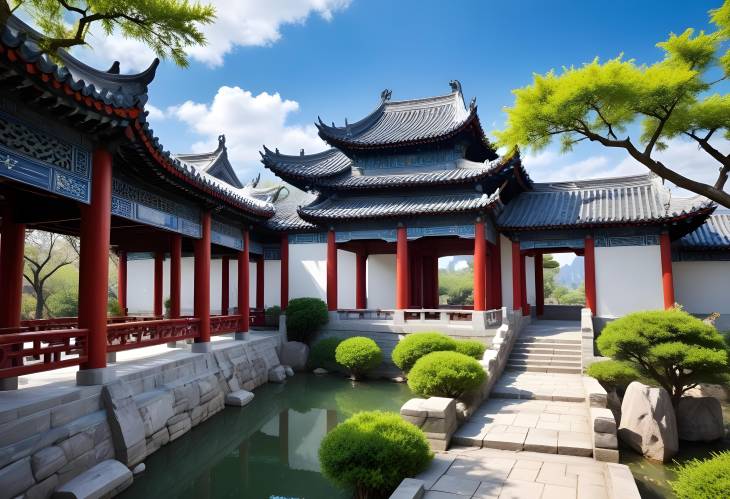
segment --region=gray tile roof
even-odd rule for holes
[[[730,250],[730,210],[724,210],[713,213],[699,228],[681,238],[677,243],[679,247],[686,249],[719,249]]]
[[[498,193],[488,194],[472,191],[451,194],[431,193],[412,196],[396,195],[356,196],[343,197],[332,196],[322,200],[318,200],[309,205],[298,210],[300,217],[311,222],[335,220],[378,218],[382,218],[475,211],[485,208],[498,200]]]
[[[218,146],[213,152],[197,153],[174,154],[176,158],[188,164],[193,165],[201,171],[213,176],[239,189],[244,187],[234,170],[228,158],[224,135],[218,136]]]
[[[566,227],[656,223],[687,216],[704,209],[710,210],[714,206],[705,198],[673,199],[668,189],[662,185],[661,179],[652,174],[629,177],[543,184],[535,183],[532,191],[522,193],[508,204],[498,218],[498,227],[515,230]]]
[[[297,211],[300,206],[304,206],[309,204],[316,200],[317,196],[314,194],[308,193],[287,185],[283,185],[284,191],[275,202],[275,214],[264,223],[267,228],[277,231],[296,231],[316,229],[316,226],[301,219]]]
[[[317,125],[323,138],[328,138],[362,145],[391,144],[416,141],[438,137],[450,133],[464,125],[468,119],[472,117],[474,109],[469,110],[465,105],[460,91],[456,90],[450,94],[420,99],[397,101],[382,100],[380,104],[372,113],[361,120],[341,127],[325,125],[320,119]]]
[[[314,154],[287,155],[279,153],[278,149],[273,152],[264,145],[264,152],[260,153],[262,157],[262,163],[274,173],[286,180],[293,179],[304,179],[309,181],[323,177],[328,177],[349,172],[353,164],[351,159],[337,149],[330,149]]]

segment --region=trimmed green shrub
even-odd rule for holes
[[[351,337],[341,342],[335,349],[335,360],[349,371],[353,378],[357,379],[366,373],[379,365],[382,361],[382,351],[372,339],[364,337]]]
[[[715,328],[679,309],[671,309],[664,311],[652,311],[632,313],[609,323],[603,330],[597,340],[597,346],[602,354],[620,361],[628,362],[644,376],[653,380],[668,391],[676,408],[683,393],[699,382],[723,383],[727,380],[728,364],[728,351],[722,336]]]
[[[278,326],[280,316],[282,312],[280,306],[271,306],[265,310],[265,315],[264,317],[265,325],[271,327]]]
[[[429,353],[418,360],[410,371],[408,379],[408,385],[414,393],[426,397],[435,396],[456,398],[465,393],[478,387],[487,378],[487,374],[476,359],[457,352],[442,351]]]
[[[486,345],[476,340],[456,340],[456,352],[464,354],[469,356],[477,360],[481,360],[486,349]]]
[[[319,457],[323,474],[340,486],[353,488],[357,499],[369,499],[386,498],[393,492],[404,478],[413,476],[425,470],[433,457],[424,433],[421,429],[401,419],[398,414],[376,411],[359,413],[340,424],[322,440],[319,450]]]
[[[316,298],[297,298],[289,301],[286,312],[286,316],[287,336],[290,341],[301,341],[308,344],[312,334],[316,332],[319,328],[327,323],[329,319],[327,307],[326,303],[320,299]]]
[[[587,375],[597,379],[607,391],[614,391],[618,389],[624,389],[632,382],[641,378],[641,374],[629,363],[614,360],[598,361],[590,365],[586,371]]]
[[[311,347],[308,362],[311,369],[322,368],[329,370],[335,370],[339,367],[335,358],[337,346],[343,341],[339,338],[331,337],[316,341]]]
[[[670,483],[678,499],[714,499],[728,496],[730,492],[730,450],[719,453],[713,453],[712,458],[704,460],[694,459],[680,466],[677,470],[677,480]]]
[[[418,359],[429,353],[439,351],[455,351],[457,346],[457,342],[451,338],[439,332],[422,332],[407,335],[403,340],[399,341],[392,353],[392,359],[396,366],[406,372],[409,372]]]

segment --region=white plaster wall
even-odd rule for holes
[[[130,315],[139,314],[152,314],[154,305],[153,303],[154,287],[154,259],[145,259],[143,260],[129,260],[127,266],[127,307]]]
[[[249,262],[249,304],[251,308],[261,308],[262,304],[258,304],[256,301],[256,297],[257,267],[257,262]],[[265,285],[264,290],[265,292]]]
[[[714,312],[720,312],[721,316],[730,315],[730,261],[698,261],[696,262],[673,262],[673,269],[675,300],[684,306],[687,311],[694,314],[708,314]]]
[[[536,307],[536,298],[535,275],[535,264],[534,257],[526,257],[525,260],[526,296],[528,302],[532,307]]]
[[[290,244],[289,249],[289,265],[290,269],[289,284],[290,298],[309,297],[317,297],[326,301],[326,244],[317,243],[315,244]]]
[[[216,314],[220,314],[221,310],[221,298],[222,294],[221,283],[221,277],[222,259],[212,259],[210,267],[210,305],[211,313]]]
[[[368,256],[366,273],[367,291],[367,308],[372,309],[391,309],[395,308],[396,255],[392,254],[372,254]]]
[[[500,242],[501,269],[502,291],[502,299],[503,305],[509,309],[512,309],[513,305],[512,295],[513,291],[512,262],[512,243],[509,239],[502,235],[499,236]]]
[[[663,309],[663,293],[661,273],[660,246],[646,246],[595,247],[596,275],[597,315],[601,317],[619,317],[632,312],[642,310]]]
[[[337,254],[338,262],[338,308],[353,309],[356,307],[356,288],[355,284],[356,278],[356,254],[352,252],[342,250],[338,250]]]
[[[265,283],[264,290],[264,295],[265,307],[277,306],[281,306],[281,295],[280,291],[281,287],[281,262],[278,260],[266,260],[264,263],[264,279]]]

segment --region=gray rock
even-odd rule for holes
[[[294,370],[289,366],[283,366],[285,370],[287,377],[291,377],[294,376]]]
[[[285,369],[281,366],[277,366],[270,369],[268,373],[268,382],[281,383],[286,380],[286,374]]]
[[[147,402],[139,408],[139,412],[144,424],[145,436],[148,437],[155,433],[165,426],[168,420],[176,414],[173,407],[174,403],[174,396],[172,392],[165,392]]]
[[[454,398],[438,397],[430,397],[421,403],[421,409],[427,411],[429,418],[443,418],[456,419],[456,402]]]
[[[115,460],[106,460],[81,474],[58,488],[52,497],[56,499],[86,499],[108,497],[113,493],[117,493],[131,485],[133,481],[132,472],[120,462]]]
[[[590,415],[593,423],[593,431],[603,433],[611,433],[615,434],[617,430],[616,423],[614,416],[610,409],[592,407],[590,411]]]
[[[316,368],[312,371],[316,375],[324,375],[329,373],[329,371],[323,368]]]
[[[419,398],[414,398],[409,400],[400,408],[400,414],[410,416],[422,418],[426,418],[428,415],[428,411],[421,406],[425,401],[425,399]]]
[[[109,424],[115,447],[115,456],[128,466],[133,466],[142,461],[147,456],[144,424],[133,398],[128,393],[125,397],[122,388],[114,385],[122,385],[119,381],[102,387],[102,399],[106,408],[109,420]],[[112,393],[119,393],[123,398],[112,398]]]
[[[41,481],[54,473],[68,462],[63,450],[57,446],[50,446],[34,454],[31,459],[31,464],[36,481]]]
[[[93,448],[94,444],[94,439],[93,432],[82,432],[84,433],[79,433],[68,439],[62,442],[58,445],[63,451],[68,461],[70,461],[87,452]]]
[[[92,468],[96,464],[96,454],[94,449],[92,449],[87,452],[70,461],[64,466],[58,470],[59,482],[63,484],[74,478],[80,474]]]
[[[683,397],[680,401],[677,410],[677,422],[679,429],[679,438],[682,440],[691,441],[710,442],[724,437],[724,428],[722,408],[720,402],[716,398],[710,397]]]
[[[309,352],[309,347],[304,343],[292,341],[288,341],[283,343],[281,350],[281,363],[290,366],[295,371],[304,371],[306,368]]]
[[[252,401],[254,397],[254,393],[244,390],[240,390],[228,394],[225,398],[225,405],[232,406],[242,407],[246,405]]]
[[[618,449],[618,444],[617,437],[615,433],[610,433],[594,432],[594,446],[598,448],[613,449]]]
[[[137,475],[145,471],[146,470],[146,466],[145,463],[139,463],[132,471],[133,475]]]
[[[669,394],[662,388],[652,388],[637,382],[632,382],[627,389],[621,407],[622,415],[618,433],[620,438],[632,448],[646,457],[659,461],[665,462],[678,452],[678,432],[676,419]]]
[[[13,497],[24,492],[36,483],[34,479],[31,467],[31,458],[27,457],[0,469],[0,493],[4,497]]]
[[[54,474],[27,490],[24,496],[25,499],[46,499],[51,496],[51,495],[59,483],[58,476]]]

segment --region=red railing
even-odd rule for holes
[[[199,318],[182,318],[176,319],[156,320],[110,324],[107,329],[107,352],[113,352],[145,347],[175,341],[194,338],[199,335]]]
[[[80,364],[86,360],[85,346],[88,330],[74,329],[66,329],[37,332],[24,332],[5,334],[0,335],[0,378],[24,375],[43,371],[47,371]],[[27,358],[33,359],[26,363]]]
[[[239,331],[239,323],[241,319],[241,315],[228,315],[224,316],[211,316],[210,321],[210,329],[211,335],[225,334]]]
[[[265,313],[265,309],[251,309],[249,317],[251,326],[266,326]]]
[[[39,319],[25,320],[21,321],[21,328],[26,331],[41,331],[78,328],[78,317],[59,317],[57,318]],[[164,318],[160,316],[116,316],[114,317],[108,317],[107,322],[109,324],[158,320]]]

